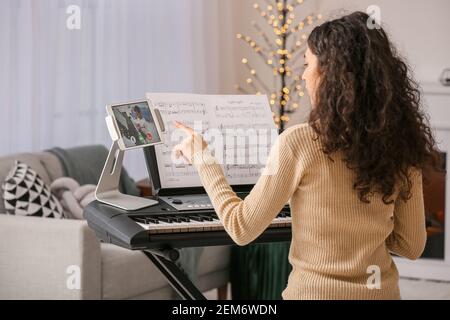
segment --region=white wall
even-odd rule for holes
[[[406,56],[414,70],[417,80],[424,82],[437,82],[443,69],[450,67],[450,1],[446,0],[379,0],[375,1],[371,0],[319,0],[319,10],[326,14],[340,8],[365,11],[369,5],[376,5],[380,7],[381,11],[381,17],[383,25],[391,35],[393,41],[397,46],[401,53]]]

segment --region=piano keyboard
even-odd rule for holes
[[[146,230],[151,234],[179,233],[194,232],[219,231],[223,231],[224,227],[218,216],[216,214],[207,213],[203,214],[163,215],[157,216],[153,215],[149,216],[142,216],[142,215],[131,217],[135,222]],[[274,228],[291,227],[291,216],[289,212],[281,212],[272,222],[269,226],[269,228]]]

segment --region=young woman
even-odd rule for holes
[[[267,166],[277,163],[276,174],[262,175],[245,201],[238,198],[230,187],[217,160],[205,149],[206,145],[201,136],[179,123],[178,127],[186,131],[188,137],[173,150],[196,167],[206,190],[227,232],[238,245],[246,245],[259,236],[277,215],[288,200],[290,200],[292,223],[292,240],[288,259],[293,267],[287,286],[282,295],[284,299],[399,299],[398,273],[390,252],[413,260],[421,256],[426,242],[424,207],[422,188],[422,170],[427,166],[439,167],[439,156],[431,131],[421,110],[419,92],[404,61],[398,56],[383,29],[368,29],[367,22],[370,16],[360,11],[316,27],[309,36],[303,76],[313,107],[309,123],[293,126],[279,136],[270,154]]]

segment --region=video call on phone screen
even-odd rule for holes
[[[131,104],[116,106],[112,107],[116,122],[118,128],[125,147],[133,147],[160,142],[160,137],[157,130],[156,125],[149,108],[147,102],[140,102]]]

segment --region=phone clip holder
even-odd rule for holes
[[[107,124],[108,130],[113,142],[95,192],[95,196],[98,201],[124,210],[131,211],[137,210],[154,205],[158,204],[158,200],[149,199],[141,197],[124,194],[119,191],[119,185],[125,151],[120,149],[118,141],[120,139],[112,117],[109,114],[105,119]],[[156,118],[159,123],[162,132],[165,131],[161,116],[158,109],[154,109],[157,116]]]

